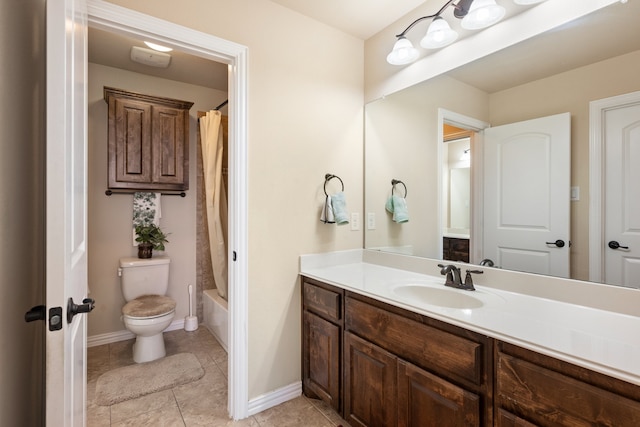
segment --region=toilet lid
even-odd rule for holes
[[[126,316],[140,318],[145,318],[161,316],[173,311],[176,306],[176,302],[172,299],[166,296],[156,295],[144,295],[126,303],[121,312]]]

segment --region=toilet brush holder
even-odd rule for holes
[[[189,331],[188,332],[197,330],[198,328],[198,320],[196,316],[186,316],[185,318],[184,327],[185,331]]]
[[[185,331],[194,331],[198,329],[198,321],[197,316],[193,316],[193,290],[192,285],[188,284],[189,302],[189,315],[185,317],[184,326]]]

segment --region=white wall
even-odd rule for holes
[[[88,327],[88,336],[117,333],[125,329],[120,317],[124,301],[117,272],[119,257],[137,256],[137,249],[132,242],[132,195],[126,194],[104,195],[107,188],[107,105],[103,98],[103,87],[107,86],[152,95],[195,102],[190,111],[189,132],[190,185],[185,198],[177,196],[163,196],[161,227],[169,233],[165,254],[171,258],[169,295],[177,301],[175,320],[182,319],[189,313],[187,284],[196,285],[195,239],[196,233],[196,151],[197,111],[206,111],[220,104],[227,96],[226,92],[162,79],[91,63],[88,70],[89,144],[89,197],[88,201],[89,213],[89,276],[88,280],[90,296],[96,300],[96,307],[89,318]]]
[[[249,247],[249,399],[301,380],[300,290],[298,276],[298,256],[302,254],[362,247],[362,232],[320,223],[319,218],[325,172],[339,175],[344,182],[348,209],[353,212],[362,211],[363,77],[363,41],[319,23],[267,0],[205,0],[182,2],[167,0],[111,0],[115,4],[248,46],[249,229]]]

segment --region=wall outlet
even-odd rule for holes
[[[352,231],[356,231],[360,229],[360,222],[359,213],[351,213],[351,220],[350,218],[351,229]]]
[[[367,214],[367,229],[370,230],[375,230],[376,226],[375,213],[371,212]]]

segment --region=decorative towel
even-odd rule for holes
[[[385,209],[389,212],[393,214],[393,221],[397,223],[404,223],[409,221],[409,217],[406,199],[402,197],[395,195],[391,195],[388,199],[385,205]]]
[[[161,193],[143,192],[135,192],[133,196],[133,246],[137,246],[139,244],[135,240],[136,236],[135,227],[139,225],[151,225],[149,224],[159,225],[161,214]]]
[[[344,192],[340,192],[331,196],[331,201],[336,224],[340,225],[349,224],[349,215],[346,208],[346,197]]]
[[[320,220],[325,223],[331,223],[331,224],[335,223],[335,219],[333,211],[331,196],[327,195],[326,198],[324,206],[323,204]]]

